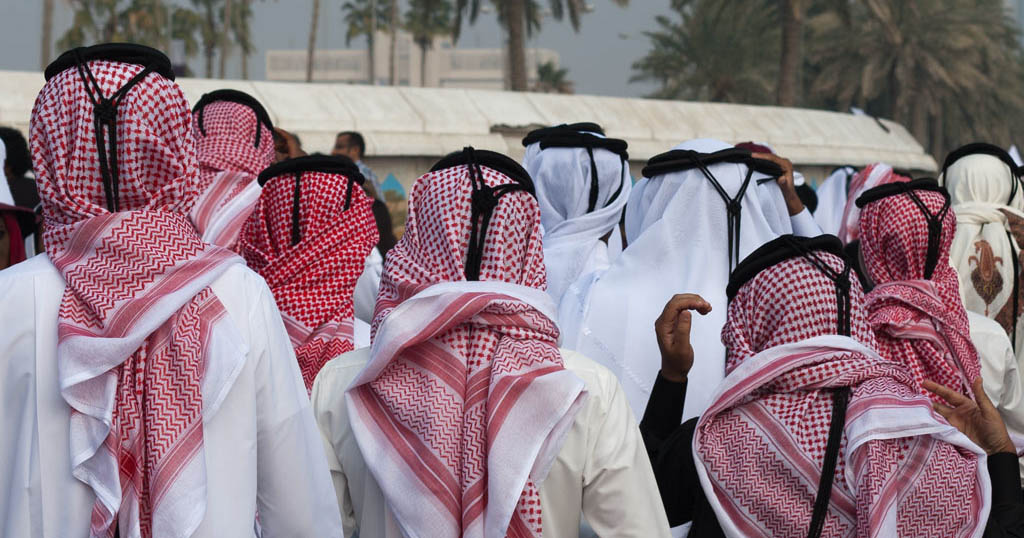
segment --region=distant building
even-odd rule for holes
[[[455,48],[449,38],[438,38],[428,51],[424,62],[419,48],[407,32],[399,32],[397,39],[397,84],[401,86],[422,86],[431,87],[502,90],[506,85],[505,51],[501,49],[475,49]],[[316,50],[314,58],[313,81],[369,84],[368,54],[365,49],[344,49],[340,50]],[[266,54],[266,79],[277,81],[304,81],[306,73],[306,50],[269,50]],[[387,84],[389,80],[390,35],[378,31],[375,54],[376,76],[378,84]],[[557,52],[547,49],[527,49],[527,68],[530,86],[535,82],[538,65],[548,62],[558,65],[560,58]]]

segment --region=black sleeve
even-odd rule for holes
[[[697,421],[696,417],[680,425],[686,393],[686,383],[674,383],[663,378],[659,373],[651,393],[640,427],[670,525],[674,527],[692,520],[690,536],[698,537],[711,536],[723,536],[712,509],[707,501],[697,475],[692,453],[692,441]]]
[[[1022,494],[1017,455],[1012,453],[998,453],[988,457],[988,471],[992,486],[992,507],[984,534],[985,538],[1007,537],[1024,538],[1024,500]]]

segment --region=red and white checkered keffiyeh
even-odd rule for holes
[[[980,360],[970,337],[968,317],[960,298],[958,274],[949,262],[949,254],[956,227],[956,217],[951,209],[942,222],[938,260],[931,279],[924,278],[928,246],[928,227],[926,217],[906,193],[870,202],[861,210],[861,252],[866,273],[877,286],[866,296],[869,321],[876,334],[883,355],[906,366],[919,383],[930,380],[971,396],[971,385],[980,375]],[[937,192],[917,190],[916,194],[932,214],[939,213],[946,199]],[[943,401],[937,396],[931,396],[937,401]]]
[[[59,310],[57,359],[61,394],[71,408],[70,447],[74,476],[89,486],[96,495],[89,536],[113,536],[119,520],[121,536],[190,536],[204,516],[206,504],[203,417],[213,414],[245,359],[229,352],[238,346],[222,305],[207,286],[240,258],[223,249],[202,243],[186,215],[196,193],[196,162],[187,102],[179,87],[153,72],[129,90],[117,108],[120,213],[107,212],[94,134],[93,108],[77,69],[68,69],[52,78],[39,93],[30,126],[33,157],[44,208],[46,252],[67,283]],[[110,96],[143,68],[136,65],[94,60],[88,64],[105,96]]]
[[[908,177],[896,174],[890,166],[883,163],[877,163],[867,166],[855,174],[848,187],[847,200],[840,225],[838,236],[845,244],[859,239],[861,234],[859,221],[860,211],[855,202],[866,190],[888,183],[910,181]]]
[[[725,533],[730,536],[806,536],[824,462],[835,389],[848,387],[852,389],[830,503],[821,536],[979,536],[984,529],[990,501],[987,471],[981,451],[933,412],[929,400],[918,394],[914,379],[899,365],[886,361],[869,347],[874,343],[863,309],[863,294],[855,281],[851,290],[851,338],[836,335],[837,313],[835,285],[807,261],[798,257],[767,268],[743,286],[730,304],[722,338],[728,349],[727,376],[698,423],[694,439],[695,460],[703,488]],[[831,266],[840,271],[843,263],[833,255],[817,252]]]
[[[249,266],[263,276],[271,289],[289,334],[307,389],[311,388],[316,375],[326,362],[341,354],[353,349],[354,290],[366,258],[379,238],[372,212],[372,201],[358,185],[353,186],[350,209],[344,208],[349,179],[339,174],[309,171],[302,173],[300,184],[300,242],[292,246],[293,207],[295,191],[295,173],[288,173],[269,179],[240,237],[241,251]]]
[[[200,168],[199,177],[199,197],[191,214],[194,223],[205,241],[237,251],[239,235],[260,194],[256,176],[272,163],[274,154],[273,136],[271,130],[260,124],[255,112],[250,107],[231,101],[214,101],[205,105],[202,112],[204,135],[198,123],[200,115],[198,110],[192,114],[192,131],[195,138]],[[254,145],[259,128],[259,145]]]
[[[466,164],[423,175],[414,185],[405,235],[387,256],[373,327],[375,332],[371,361],[345,394],[353,427],[361,452],[404,532],[411,536],[541,536],[542,523],[537,486],[546,475],[585,396],[583,382],[562,366],[553,302],[544,290],[545,277],[537,201],[525,191],[502,196],[487,229],[479,282],[464,281],[464,264],[470,232],[471,182]],[[481,165],[482,177],[489,187],[512,182],[509,177]]]

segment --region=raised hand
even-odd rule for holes
[[[982,380],[978,378],[972,386],[977,402],[947,387],[928,381],[922,383],[925,389],[943,398],[950,405],[945,405],[933,402],[933,406],[938,413],[990,455],[1004,452],[1015,453],[1016,449],[1011,441],[1004,423],[997,410],[984,392]]]
[[[777,180],[784,197],[790,217],[804,211],[804,206],[795,189],[795,185],[794,170],[792,162],[785,158],[769,153],[755,153],[750,154],[753,158],[770,161],[779,165],[783,170],[783,174]]]
[[[655,322],[655,331],[662,358],[661,375],[667,380],[680,383],[685,381],[693,363],[693,349],[690,343],[691,310],[695,310],[704,316],[712,310],[711,305],[697,294],[677,294],[671,298]]]

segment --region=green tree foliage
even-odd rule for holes
[[[539,65],[537,69],[537,80],[532,91],[546,93],[570,94],[574,93],[574,85],[568,78],[568,68],[558,68],[554,62],[550,61]]]
[[[773,103],[778,65],[780,34],[774,0],[754,0],[737,3],[708,0],[673,0],[672,5],[677,17],[658,16],[656,20],[658,30],[645,33],[653,45],[647,55],[633,64],[634,75],[632,81],[655,82],[659,87],[650,97],[673,99],[703,100],[760,104]]]
[[[939,157],[954,146],[974,140],[986,140],[1005,146],[1013,142],[1024,120],[1024,60],[1016,27],[999,0],[864,0],[840,3],[834,0],[805,0],[802,12],[804,28],[798,105],[847,111],[851,105],[907,125],[921,143]],[[634,80],[657,83],[653,97],[767,104],[775,101],[779,67],[782,20],[777,1],[761,0],[739,3],[710,0],[673,0],[674,17],[658,17],[658,29],[647,34],[652,46],[648,54],[634,64]]]
[[[405,15],[405,29],[411,33],[413,40],[421,52],[421,70],[421,86],[425,86],[426,76],[425,71],[427,53],[432,47],[435,37],[452,34],[453,28],[453,7],[450,0],[410,0],[408,9]]]

